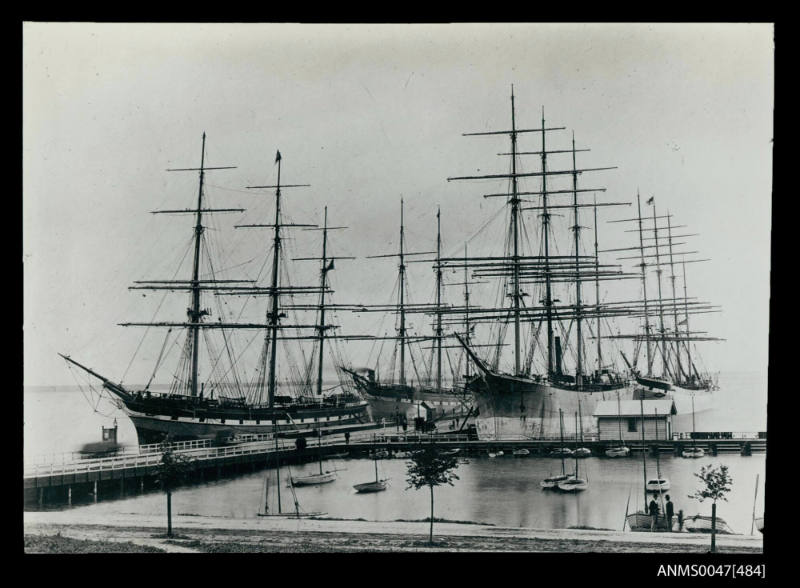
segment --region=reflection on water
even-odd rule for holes
[[[542,490],[538,482],[560,469],[560,460],[545,458],[471,458],[456,471],[459,477],[454,486],[436,487],[435,492],[435,515],[446,519],[476,521],[511,527],[556,528],[584,526],[622,530],[627,502],[630,513],[642,507],[644,500],[641,456],[624,459],[587,458],[580,461],[581,475],[589,479],[589,488],[577,496]],[[420,519],[429,516],[429,494],[427,490],[406,490],[406,460],[380,460],[380,476],[391,479],[387,491],[371,494],[356,494],[352,485],[374,479],[374,463],[365,459],[335,461],[339,477],[334,483],[294,489],[302,511],[325,511],[330,517],[375,520]],[[756,475],[760,473],[756,515],[763,513],[765,454],[745,457],[733,454],[695,460],[661,456],[661,473],[672,481],[670,493],[676,512],[682,508],[685,514],[710,514],[711,505],[687,498],[700,486],[693,474],[708,463],[728,465],[734,484],[727,501],[718,504],[718,513],[738,533],[750,533]],[[173,513],[253,519],[263,509],[265,476],[274,477],[274,472],[262,471],[236,478],[178,490],[173,496]],[[88,513],[117,513],[162,514],[165,509],[165,498],[158,492],[78,507]],[[295,476],[318,471],[315,462],[291,467]],[[287,488],[282,488],[283,511],[293,509],[291,494]],[[648,456],[648,475],[655,476],[655,461]],[[285,486],[288,471],[280,473]],[[573,462],[567,462],[568,472],[575,466]]]

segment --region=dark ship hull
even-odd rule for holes
[[[468,392],[461,390],[437,391],[433,389],[396,384],[381,384],[354,371],[344,370],[352,376],[357,389],[369,404],[369,412],[373,420],[377,422],[383,419],[395,422],[404,420],[409,421],[416,417],[428,415],[437,418],[448,416],[462,416],[468,412],[471,399]]]
[[[167,438],[171,440],[212,439],[249,434],[265,434],[323,429],[367,422],[367,403],[357,398],[326,399],[321,403],[295,403],[275,406],[271,408],[253,406],[242,403],[197,399],[190,396],[136,396],[121,399],[122,408],[131,419],[136,428],[139,444],[157,443]]]

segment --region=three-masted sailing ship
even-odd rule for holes
[[[334,268],[325,249],[327,234],[327,208],[321,261],[320,286],[296,286],[288,283],[286,268],[282,265],[282,231],[293,228],[321,229],[315,226],[283,222],[281,207],[281,189],[304,186],[280,183],[281,154],[276,152],[277,184],[269,186],[247,186],[258,189],[275,189],[275,211],[274,224],[237,224],[235,228],[265,228],[273,230],[271,280],[268,286],[257,286],[254,280],[216,280],[204,220],[208,214],[245,211],[241,208],[209,208],[206,202],[204,175],[211,170],[235,169],[231,167],[206,167],[205,132],[202,143],[200,167],[167,171],[198,171],[199,179],[196,206],[188,209],[155,211],[165,213],[194,215],[193,260],[190,279],[137,282],[131,289],[189,293],[190,299],[186,321],[176,322],[121,323],[125,326],[165,327],[169,331],[148,385],[135,387],[115,382],[65,355],[64,359],[100,381],[130,418],[135,426],[140,444],[172,440],[232,437],[239,435],[312,430],[364,422],[368,419],[366,402],[352,391],[324,394],[322,387],[323,346],[326,340],[349,337],[330,333],[334,326],[326,323],[327,273]],[[314,355],[318,369],[316,387],[310,375],[300,382],[299,392],[278,379],[277,351],[279,346],[315,342]],[[265,322],[223,321],[224,311],[219,296],[268,297]],[[241,349],[236,349],[235,333],[255,330],[264,334],[253,382],[244,381]],[[156,392],[150,387],[167,349],[176,347],[180,333],[185,333],[181,355],[168,392]],[[293,305],[294,297],[319,295],[319,304],[309,306],[317,314],[317,321],[307,325],[288,318],[303,305]],[[207,293],[218,305],[218,321],[207,320],[212,311],[202,306]],[[204,375],[200,370],[201,339],[210,364]],[[287,371],[297,374],[301,368],[293,364]],[[212,345],[212,335],[221,335],[221,340]],[[310,363],[302,369],[311,374]]]
[[[512,150],[498,155],[511,156],[509,173],[447,178],[451,180],[493,179],[507,182],[506,192],[484,196],[505,198],[510,213],[503,256],[495,256],[441,259],[442,265],[455,268],[463,264],[468,266],[474,277],[500,279],[504,286],[499,294],[503,298],[495,307],[472,311],[472,322],[488,323],[498,330],[489,336],[498,345],[489,358],[481,357],[463,335],[454,333],[480,372],[467,383],[477,403],[477,429],[479,437],[496,439],[551,437],[559,431],[559,412],[577,413],[579,401],[583,408],[581,423],[576,427],[582,431],[595,431],[593,412],[598,401],[615,398],[618,391],[628,398],[631,392],[630,380],[614,367],[610,357],[601,350],[601,320],[619,316],[619,309],[600,300],[599,281],[629,278],[618,267],[600,263],[597,251],[597,233],[595,227],[595,255],[581,252],[579,235],[582,229],[579,214],[580,209],[593,207],[596,215],[597,207],[623,205],[628,203],[582,203],[578,195],[605,189],[578,187],[578,175],[614,168],[577,168],[576,153],[588,149],[576,149],[573,137],[571,149],[548,149],[546,139],[548,133],[565,127],[546,127],[543,113],[541,128],[517,128],[513,89],[511,90],[511,130],[468,133],[464,135],[508,135]],[[559,255],[554,252],[552,218],[558,208],[571,212],[572,255]],[[522,244],[526,229],[523,223],[523,211],[536,210],[541,220],[539,254],[524,254]],[[513,372],[500,370],[500,347],[509,324],[513,324]],[[596,369],[588,369],[584,340],[592,322],[597,343]],[[541,150],[524,152],[517,147],[518,135],[538,132],[541,137]],[[572,169],[549,169],[548,156],[572,154]],[[539,155],[541,170],[528,172],[521,171],[519,166],[523,155]],[[584,299],[582,287],[590,281],[595,281],[595,301],[592,305]],[[541,183],[538,190],[523,190],[519,183],[527,178],[538,178]],[[535,372],[532,360],[541,347],[544,364]],[[559,177],[572,179],[571,185],[553,186],[547,181]],[[553,204],[552,196],[572,195],[572,203]],[[574,355],[573,369],[568,369],[564,359],[570,350]],[[557,296],[558,287],[573,301],[563,302]],[[542,326],[546,331],[543,344],[538,344]],[[530,328],[526,343],[521,332]],[[538,200],[525,200],[522,196],[535,196]],[[532,304],[524,304],[527,296]]]
[[[369,258],[388,258],[395,257],[399,258],[397,297],[396,304],[362,306],[361,311],[384,312],[395,314],[397,318],[396,337],[386,337],[396,343],[392,357],[391,376],[386,380],[381,380],[378,366],[356,370],[343,368],[353,379],[354,384],[369,404],[372,418],[377,421],[384,419],[394,422],[404,422],[420,416],[422,403],[435,419],[445,415],[455,417],[469,413],[471,396],[463,386],[444,384],[442,355],[444,334],[442,316],[445,310],[452,311],[456,308],[442,303],[443,280],[441,266],[437,264],[441,256],[440,215],[437,211],[437,252],[409,252],[405,250],[404,204],[401,199],[399,253],[376,255]],[[437,253],[434,265],[436,276],[436,300],[434,304],[410,302],[407,272],[407,257]],[[412,343],[433,340],[436,354],[434,375],[424,368],[420,370],[412,355]],[[410,335],[406,315],[414,313],[435,316],[434,335]],[[407,357],[411,358],[417,378],[416,382],[409,379],[407,372]],[[395,359],[399,359],[395,370]]]

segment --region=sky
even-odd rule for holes
[[[23,168],[24,380],[26,385],[69,385],[75,382],[58,353],[68,354],[114,380],[146,381],[164,340],[117,323],[152,320],[157,305],[174,310],[171,320],[183,320],[187,302],[129,290],[134,280],[187,278],[184,254],[192,233],[191,217],[149,214],[154,210],[193,207],[197,196],[197,175],[165,170],[199,166],[202,133],[206,133],[206,166],[237,166],[207,174],[206,194],[212,206],[247,208],[244,214],[216,215],[207,233],[234,253],[221,253],[220,278],[266,280],[262,262],[269,251],[268,234],[233,229],[234,224],[272,222],[274,194],[245,188],[276,182],[275,151],[282,152],[282,181],[311,187],[285,190],[283,210],[293,223],[320,223],[327,204],[330,224],[349,228],[331,233],[331,247],[336,255],[358,257],[338,262],[332,276],[336,303],[388,304],[398,268],[392,259],[363,259],[398,250],[400,199],[404,199],[407,249],[428,252],[435,248],[437,206],[441,209],[443,254],[461,255],[466,241],[474,254],[503,245],[502,201],[481,196],[505,189],[501,181],[448,182],[447,177],[508,173],[506,136],[464,137],[462,133],[510,129],[510,93],[514,87],[517,127],[566,127],[547,135],[548,148],[567,149],[574,132],[579,166],[616,168],[581,177],[582,186],[604,188],[597,200],[634,204],[601,211],[601,248],[634,246],[636,235],[605,221],[633,216],[637,191],[697,236],[684,246],[713,261],[690,267],[689,294],[721,306],[723,312],[695,317],[691,325],[725,341],[702,345],[704,365],[713,371],[766,370],[768,358],[774,59],[773,28],[770,24],[521,24],[386,25],[23,23]],[[372,314],[338,316],[343,333],[389,334],[391,322]],[[414,302],[431,302],[433,275],[429,264],[410,264],[409,275]],[[298,257],[319,255],[320,234],[293,231],[287,247]],[[354,366],[367,363],[371,344],[353,343],[345,348]],[[297,283],[314,284],[317,268],[308,263],[293,274]],[[519,136],[521,150],[539,149],[540,133]],[[638,283],[628,282],[614,295],[638,298]],[[537,157],[520,158],[523,170],[538,171]],[[552,169],[568,169],[569,160],[551,156]],[[591,246],[591,218],[586,219],[582,244]],[[448,300],[459,303],[460,287],[448,288]],[[493,217],[499,229],[478,231]],[[428,327],[418,316],[410,320],[419,331]],[[559,252],[570,253],[568,237]],[[536,190],[537,179],[523,185]]]

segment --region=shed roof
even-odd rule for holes
[[[640,417],[643,411],[645,416],[664,416],[668,414],[675,415],[677,412],[673,399],[651,399],[649,400],[628,400],[617,402],[616,400],[602,401],[598,403],[593,414],[596,417]]]

